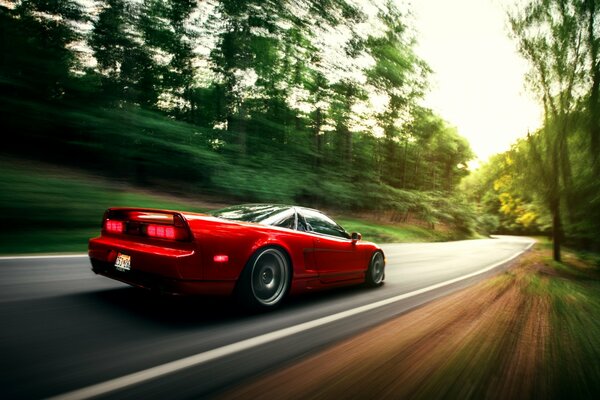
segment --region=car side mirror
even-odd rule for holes
[[[353,244],[362,239],[362,235],[360,233],[354,232],[351,235],[351,239]]]

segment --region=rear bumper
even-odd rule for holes
[[[176,279],[162,276],[137,270],[123,271],[118,271],[113,264],[90,258],[93,272],[128,284],[134,286],[166,294],[177,295],[204,295],[227,296],[232,295],[235,284],[235,281],[207,281]]]
[[[199,256],[191,245],[186,248],[171,248],[101,236],[89,240],[89,255],[93,272],[138,287],[154,290],[163,293],[182,295],[228,295],[232,294],[236,281],[207,281],[202,279],[202,269]],[[119,271],[114,266],[118,253],[128,254],[131,258],[131,269],[127,271]]]

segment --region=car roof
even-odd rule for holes
[[[277,204],[257,203],[251,203],[247,204],[244,204],[232,206],[210,212],[210,214],[216,217],[232,220],[251,222],[260,222],[274,215],[279,214],[288,210],[294,210],[293,206]]]
[[[226,219],[250,222],[258,222],[270,216],[284,212],[287,210],[293,210],[302,214],[302,210],[312,211],[326,215],[326,214],[319,210],[307,207],[294,205],[273,203],[245,203],[243,204],[230,206],[222,209],[210,211],[210,214],[214,216]]]

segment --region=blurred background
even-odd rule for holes
[[[417,35],[410,10],[399,2],[330,0],[268,1],[247,0],[179,1],[154,0],[0,0],[0,123],[2,138],[0,184],[0,218],[5,229],[0,234],[0,252],[84,250],[87,238],[96,233],[104,208],[122,205],[180,208],[197,211],[240,202],[272,202],[295,203],[333,210],[334,214],[394,225],[410,225],[445,234],[432,239],[465,238],[492,233],[551,234],[552,214],[541,179],[525,170],[546,167],[527,150],[536,139],[544,159],[544,129],[519,142],[470,175],[467,164],[474,156],[467,140],[451,125],[420,102],[429,86],[430,68],[414,51]],[[562,144],[572,152],[566,161],[570,171],[559,191],[566,200],[561,235],[580,246],[597,249],[600,223],[598,176],[592,172],[587,136],[574,134]]]

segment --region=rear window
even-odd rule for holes
[[[310,231],[321,234],[339,237],[349,239],[350,235],[345,230],[329,217],[315,210],[307,209],[302,209],[301,212],[304,217],[307,224],[307,230]]]
[[[291,207],[287,206],[275,205],[253,204],[247,204],[249,205],[234,206],[211,212],[210,214],[216,217],[222,218],[230,220],[249,222],[260,223],[271,225],[281,221],[287,215],[291,212]]]

